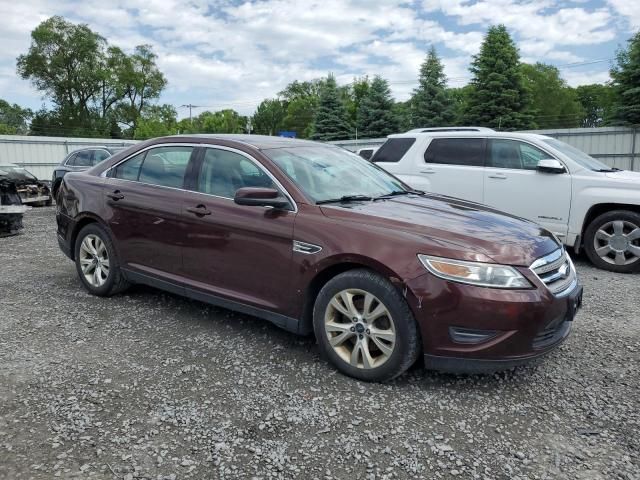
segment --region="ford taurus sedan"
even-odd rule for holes
[[[318,143],[271,136],[171,136],[144,142],[113,156],[87,172],[66,174],[62,183],[57,210],[58,240],[62,251],[75,262],[81,284],[93,295],[108,296],[121,292],[133,283],[140,283],[262,318],[297,334],[314,334],[323,353],[339,371],[362,380],[387,381],[401,374],[421,357],[429,368],[450,371],[490,371],[515,366],[550,351],[567,337],[583,294],[572,262],[557,238],[537,225],[466,201],[415,191],[376,166],[343,149]]]

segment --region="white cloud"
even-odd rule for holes
[[[629,26],[632,30],[637,30],[640,26],[640,3],[636,0],[608,0],[609,5],[618,13],[624,17],[625,17],[628,22]]]

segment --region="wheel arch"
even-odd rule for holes
[[[104,221],[96,215],[91,213],[83,213],[85,214],[80,214],[72,231],[69,244],[71,257],[75,262],[75,248],[78,235],[81,230],[86,226],[93,223],[97,223],[107,231],[110,236],[111,234],[110,230]]]
[[[377,261],[368,257],[348,255],[331,259],[315,272],[308,284],[304,293],[304,301],[299,330],[303,334],[309,334],[313,332],[313,310],[316,299],[320,291],[327,283],[338,275],[347,271],[358,269],[364,269],[372,271],[388,279],[396,288],[401,288],[402,282],[397,274],[384,265]]]
[[[593,220],[599,216],[605,213],[616,210],[628,210],[640,214],[640,205],[635,204],[615,203],[601,203],[591,206],[585,215],[581,231],[581,236],[583,243],[586,230]]]

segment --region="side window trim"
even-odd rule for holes
[[[201,155],[196,159],[197,165],[194,169],[194,175],[192,188],[187,190],[193,193],[226,200],[234,202],[233,198],[202,192],[196,190],[202,166],[207,149],[213,149],[222,150],[238,154],[244,157],[250,161],[273,181],[276,186],[292,205],[294,214],[298,211],[297,203],[278,179],[259,161],[249,154],[237,149],[220,145],[201,145]]]
[[[69,155],[65,161],[64,164],[66,166],[70,166],[72,167],[76,165],[73,165],[73,164],[77,155],[77,151],[70,153]]]

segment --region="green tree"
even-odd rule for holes
[[[628,45],[626,49],[621,49],[617,52],[615,64],[610,72],[615,95],[615,119],[620,123],[627,125],[640,125],[640,31],[628,40]]]
[[[490,27],[482,43],[479,54],[474,56],[470,69],[473,76],[471,83],[473,88],[468,97],[467,111],[464,118],[467,124],[490,127],[506,130],[528,129],[535,126],[532,116],[529,112],[530,104],[530,98],[524,84],[520,64],[519,53],[504,24]]]
[[[17,58],[17,71],[22,78],[30,80],[35,87],[46,94],[59,108],[58,115],[65,115],[64,121],[70,127],[79,127],[88,123],[92,114],[92,102],[102,86],[102,62],[106,45],[105,39],[93,31],[86,25],[76,25],[57,15],[39,24],[31,33],[31,45],[27,53]]]
[[[598,127],[603,126],[610,122],[613,114],[615,98],[615,93],[613,89],[610,85],[600,84],[593,84],[589,85],[582,85],[575,88],[577,99],[581,104],[584,114],[580,127]]]
[[[158,98],[167,84],[166,78],[156,65],[157,56],[152,50],[151,45],[141,45],[136,47],[133,54],[122,59],[123,63],[120,70],[119,79],[124,96],[118,107],[120,113],[119,120],[129,126],[132,136],[135,136],[138,121],[145,107],[153,100]]]
[[[287,112],[286,103],[279,99],[264,99],[257,108],[252,118],[253,127],[255,134],[274,135],[279,131],[283,129],[284,121]]]
[[[522,64],[521,69],[525,85],[531,96],[533,109],[531,111],[535,116],[535,122],[538,128],[544,129],[577,127],[581,125],[584,115],[584,111],[577,97],[576,91],[567,85],[566,81],[561,78],[559,70],[553,66],[541,63],[533,64]]]
[[[150,105],[146,107],[138,121],[138,123],[134,138],[139,139],[145,139],[175,134],[178,133],[177,111],[172,105],[164,104],[162,105]]]
[[[0,98],[0,134],[24,134],[28,133],[28,121],[33,117],[33,112],[29,109],[24,109],[16,104],[10,104],[6,101]]]
[[[235,110],[229,109],[225,109],[216,112],[206,111],[195,117],[192,120],[186,119],[179,121],[178,128],[181,133],[244,133],[246,128],[247,121],[247,117],[239,115]]]
[[[313,131],[311,138],[316,140],[327,141],[347,139],[351,137],[352,131],[351,125],[349,124],[347,111],[340,99],[337,84],[334,76],[330,74],[322,86],[320,90],[318,106],[313,125]]]
[[[381,77],[376,75],[369,86],[367,94],[360,100],[357,119],[358,131],[359,137],[366,138],[379,138],[398,132],[398,121],[393,109],[394,102],[392,98],[388,82]]]
[[[433,45],[429,51],[425,60],[421,66],[419,78],[419,86],[414,92],[411,101],[411,109],[412,125],[417,128],[424,127],[434,127],[451,125],[455,117],[453,103],[446,90],[446,77],[444,73],[444,68]]]
[[[321,80],[299,82],[295,81],[289,84],[279,95],[285,102],[287,106],[287,111],[283,123],[284,129],[296,132],[298,137],[305,138],[309,138],[313,127],[313,121],[315,113],[319,100],[319,94],[322,83]]]
[[[473,89],[473,85],[464,85],[466,86],[455,88],[448,88],[448,94],[451,98],[454,114],[454,118],[453,125],[465,125],[465,117],[468,106],[468,99]]]
[[[362,99],[366,97],[369,91],[370,83],[371,83],[367,75],[363,77],[354,78],[352,83],[338,87],[339,95],[342,102],[345,106],[351,124],[357,124],[358,111]]]

